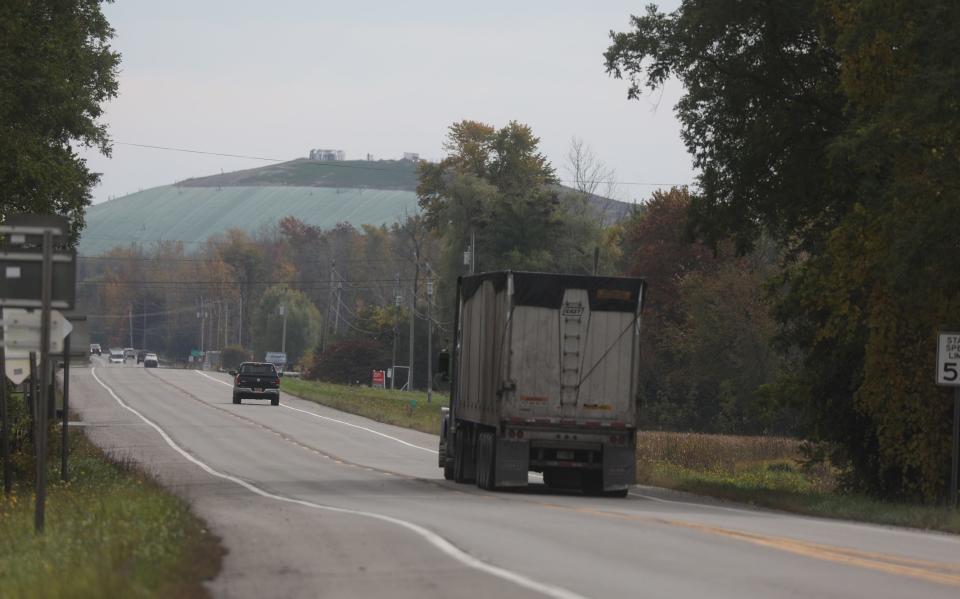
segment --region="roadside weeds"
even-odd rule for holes
[[[191,511],[187,503],[166,491],[126,456],[107,456],[79,431],[71,431],[70,482],[60,482],[58,435],[50,434],[45,532],[41,535],[34,534],[33,458],[23,453],[16,454],[15,488],[10,497],[0,496],[0,577],[3,597],[172,597],[201,598],[210,596],[203,583],[218,574],[224,552],[219,541]]]

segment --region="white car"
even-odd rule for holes
[[[111,349],[110,352],[109,362],[112,364],[123,364],[125,361],[124,353],[123,350],[117,349]]]
[[[154,353],[147,353],[144,358],[143,362],[144,368],[157,368],[159,365],[159,361],[157,355]]]

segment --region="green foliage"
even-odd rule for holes
[[[848,486],[884,497],[922,498],[931,501],[943,496],[949,470],[948,394],[931,384],[936,329],[960,327],[960,256],[945,249],[956,246],[952,225],[960,215],[960,109],[955,90],[960,88],[958,5],[944,0],[918,6],[900,2],[829,0],[769,4],[762,7],[731,1],[687,0],[670,16],[652,9],[634,21],[635,31],[615,35],[606,60],[611,74],[632,77],[631,97],[643,86],[660,87],[668,77],[679,76],[688,91],[678,106],[684,138],[701,172],[701,192],[693,204],[693,230],[713,244],[732,234],[741,252],[768,234],[785,246],[791,259],[773,288],[784,349],[799,351],[803,365],[777,387],[805,411],[808,431],[816,439],[835,443],[834,462],[844,467]]]
[[[238,345],[230,345],[225,347],[221,351],[221,365],[224,370],[234,370],[238,368],[242,362],[252,361],[253,357],[248,350]]]
[[[323,353],[316,356],[315,361],[308,371],[308,378],[321,380],[327,382],[343,384],[370,384],[373,370],[385,369],[390,363],[390,355],[386,348],[383,344],[370,340],[344,340],[330,344]]]
[[[302,292],[290,288],[283,285],[269,287],[262,295],[254,317],[254,357],[259,360],[267,351],[280,351],[283,339],[283,328],[284,316],[279,314],[282,305],[286,312],[286,351],[288,363],[295,364],[304,353],[316,345],[320,337],[321,319],[319,311]]]
[[[91,173],[76,151],[77,146],[93,147],[108,155],[110,148],[106,127],[99,120],[103,112],[102,104],[117,95],[117,73],[120,57],[108,45],[114,33],[101,11],[102,0],[20,1],[0,3],[0,187],[4,195],[0,208],[0,222],[13,213],[36,213],[59,214],[70,218],[74,243],[84,225],[84,210],[90,203],[90,190],[99,180],[99,174]]]
[[[698,170],[702,193],[694,198],[692,226],[713,245],[733,234],[739,250],[746,251],[765,233],[781,239],[799,235],[802,242],[815,246],[850,201],[846,161],[825,152],[830,141],[847,125],[843,110],[845,101],[839,89],[839,59],[830,44],[830,30],[814,0],[761,4],[727,0],[685,0],[674,13],[664,14],[651,4],[644,15],[632,17],[633,31],[611,34],[613,42],[605,54],[607,73],[630,79],[629,98],[639,98],[644,87],[655,90],[672,78],[679,78],[686,90],[675,109],[682,126],[682,136]]]
[[[691,243],[685,234],[690,198],[686,188],[655,193],[642,211],[623,224],[623,246],[629,253],[623,258],[629,273],[646,278],[649,286],[643,317],[641,384],[641,422],[645,427],[732,433],[794,432],[795,415],[766,391],[765,385],[776,378],[782,361],[770,345],[776,330],[766,302],[765,281],[773,270],[772,250],[765,247],[744,258],[735,258],[727,247],[716,253],[701,243]]]
[[[471,234],[476,234],[476,262],[478,271],[506,269],[579,272],[589,271],[592,267],[592,249],[600,240],[595,215],[582,194],[560,191],[553,167],[538,150],[539,140],[528,126],[513,122],[498,130],[488,125],[471,121],[463,121],[450,126],[444,148],[450,155],[437,164],[421,163],[417,192],[427,225],[443,239],[445,252],[444,267],[450,281],[463,272],[462,253],[469,245]]]

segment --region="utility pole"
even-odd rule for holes
[[[224,336],[223,339],[223,347],[225,348],[228,344],[229,318],[229,303],[224,301],[224,325],[223,332]]]
[[[335,315],[334,324],[334,334],[338,335],[339,331],[340,309],[341,304],[342,282],[338,280],[337,284],[336,293]]]
[[[397,351],[398,322],[399,308],[401,303],[400,286],[399,278],[401,277],[397,271],[396,276],[394,292],[395,299],[394,304],[394,316],[393,339],[391,378],[391,390],[395,390],[395,382],[397,371],[396,357]]]
[[[413,282],[410,303],[409,333],[408,370],[407,391],[413,391],[413,379],[415,356],[415,330],[416,308],[416,280]]]
[[[134,344],[133,339],[133,331],[132,308],[132,304],[128,306],[129,333],[129,347],[133,348]]]
[[[146,338],[146,330],[147,332],[146,323],[146,316],[147,306],[146,299],[144,299],[142,319],[142,349],[147,349]]]
[[[200,353],[203,354],[204,350],[205,319],[204,306],[203,299],[201,295],[200,302],[200,309],[197,313],[197,317],[200,321]]]
[[[427,349],[427,400],[428,404],[432,402],[433,368],[432,370],[432,316],[433,286],[432,273],[429,263],[427,263],[427,285],[426,289],[427,293],[427,316],[428,326]]]
[[[475,274],[476,262],[475,255],[476,257],[475,231],[471,231],[471,239],[470,262],[470,275]]]
[[[2,453],[3,482],[4,496],[10,496],[12,489],[12,475],[9,451],[9,443],[10,427],[6,393],[6,380],[0,381],[0,418],[2,429],[0,432],[0,453]],[[4,346],[0,342],[0,364],[4,364]],[[0,373],[0,376],[5,376],[5,374]]]
[[[279,305],[279,313],[283,318],[282,331],[282,335],[281,352],[285,354],[286,353],[285,348],[286,339],[287,317],[286,311],[284,305]]]
[[[239,309],[238,326],[238,345],[243,346],[243,340],[242,336],[243,328],[243,297],[242,292],[239,297]]]
[[[332,334],[331,322],[333,313],[333,301],[335,289],[334,287],[335,279],[335,258],[331,258],[330,272],[330,276],[327,312],[323,330],[323,335],[321,341],[321,352],[325,351],[327,342],[327,337]]]

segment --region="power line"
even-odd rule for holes
[[[293,160],[268,157],[235,154],[156,145],[127,142],[113,142],[117,145],[122,145],[134,147],[214,156],[244,159],[275,163],[291,162]],[[392,172],[402,171],[404,169],[342,164],[335,161],[304,161],[312,166]],[[686,186],[690,183],[650,182],[605,180],[601,181],[591,181],[591,183],[658,187],[669,186]],[[556,179],[563,183],[577,183],[577,180],[565,179]]]

